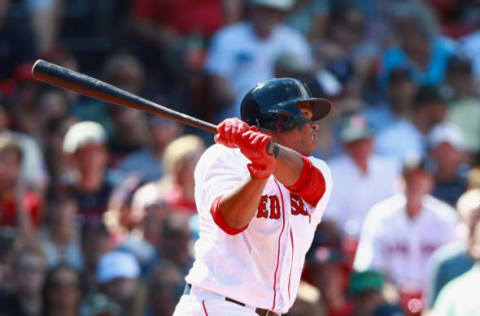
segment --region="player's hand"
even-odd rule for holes
[[[217,128],[217,133],[214,137],[215,142],[226,146],[232,148],[238,148],[240,139],[242,134],[249,130],[250,126],[243,121],[237,118],[227,118],[220,123]]]
[[[252,178],[267,178],[274,172],[275,168],[276,160],[274,156],[267,153],[267,146],[272,141],[272,137],[263,133],[259,132],[257,128],[253,125],[249,130],[242,134],[239,144],[240,151],[252,162],[247,166]]]

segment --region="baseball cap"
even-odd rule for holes
[[[354,272],[350,279],[349,289],[349,293],[353,295],[357,295],[369,291],[381,291],[383,288],[385,280],[384,276],[381,272],[373,270],[368,270],[360,272]]]
[[[96,278],[99,283],[105,283],[118,278],[127,278],[134,279],[138,277],[140,273],[140,268],[138,263],[135,257],[131,254],[127,252],[116,250],[118,251],[113,251],[106,254],[101,257],[97,265]]]
[[[345,143],[351,143],[360,140],[370,138],[372,135],[372,133],[365,118],[357,113],[346,118],[341,125],[340,135],[340,139]]]
[[[428,146],[431,148],[434,148],[441,144],[441,143],[446,142],[452,145],[456,149],[460,151],[464,150],[464,141],[463,136],[461,130],[457,126],[453,124],[448,122],[444,122],[435,126],[430,133],[427,139]]]
[[[410,153],[412,154],[408,154],[403,158],[402,163],[402,172],[404,175],[409,172],[416,170],[423,170],[429,173],[431,173],[431,167],[428,162],[424,157],[419,154],[415,153]]]
[[[100,124],[95,122],[89,121],[83,121],[75,124],[70,127],[65,136],[63,144],[63,150],[65,153],[72,154],[78,149],[86,145],[95,144],[105,144],[107,139],[105,130]]]
[[[294,0],[250,0],[250,4],[254,5],[258,5],[275,9],[283,11],[287,11],[291,9],[292,8],[294,4]]]

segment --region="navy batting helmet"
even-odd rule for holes
[[[250,125],[278,132],[283,132],[291,130],[306,121],[300,110],[301,107],[310,107],[312,111],[312,121],[316,121],[324,117],[330,112],[331,106],[330,102],[325,99],[313,98],[307,86],[298,80],[291,78],[276,78],[268,80],[259,83],[246,94],[241,103],[241,119]]]

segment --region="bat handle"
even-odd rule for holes
[[[267,152],[269,155],[273,155],[276,159],[278,157],[279,153],[279,147],[275,142],[271,141],[270,141],[267,146]]]

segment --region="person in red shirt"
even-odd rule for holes
[[[0,227],[6,226],[19,227],[22,232],[26,233],[30,233],[41,224],[41,218],[42,202],[40,196],[35,193],[28,190],[19,178],[23,156],[22,149],[14,137],[6,135],[0,135]]]
[[[135,0],[132,6],[133,34],[138,41],[136,45],[137,52],[141,54],[143,60],[147,60],[149,65],[156,65],[161,68],[161,72],[170,82],[177,81],[185,85],[185,81],[190,79],[192,71],[197,72],[201,70],[205,59],[207,42],[213,34],[223,26],[240,20],[243,10],[243,0],[237,0],[139,0]]]

